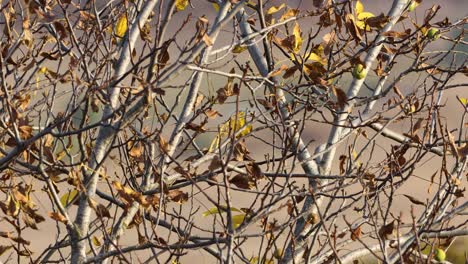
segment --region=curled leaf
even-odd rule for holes
[[[294,46],[293,51],[296,53],[298,53],[300,50],[302,46],[303,40],[301,36],[301,30],[299,25],[296,21],[293,31],[294,41]]]
[[[286,6],[284,3],[278,6],[274,6],[270,7],[267,11],[266,14],[269,15],[273,14],[279,11],[285,7]]]

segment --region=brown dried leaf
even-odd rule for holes
[[[421,205],[425,206],[425,203],[414,197],[406,194],[402,194],[407,198],[414,204]]]
[[[354,242],[355,241],[361,238],[362,236],[362,230],[361,226],[360,226],[356,228],[351,230],[351,238]]]
[[[452,155],[460,157],[460,155],[458,151],[458,148],[456,144],[454,136],[450,133],[448,133],[448,138],[449,144],[452,154]]]
[[[342,154],[339,158],[340,163],[339,168],[340,166],[340,174],[344,174],[345,172],[345,166],[347,158],[347,156],[343,155]]]
[[[294,74],[299,68],[299,67],[295,65],[296,66],[293,66],[285,70],[285,74],[284,72],[283,77],[285,79],[289,78],[294,75]]]
[[[381,29],[382,28],[390,21],[389,17],[384,15],[382,12],[379,16],[370,17],[366,19],[366,24],[370,26],[370,27],[377,28]]]
[[[134,158],[138,158],[141,157],[144,151],[144,147],[142,143],[139,141],[135,143],[134,142],[129,152],[129,155]]]
[[[95,209],[97,216],[101,218],[111,218],[110,212],[108,211],[107,207],[102,204],[98,204]]]
[[[201,133],[206,132],[206,128],[205,130],[203,123],[202,125],[195,124],[193,123],[190,123],[186,124],[185,128],[191,130],[195,131],[199,133]]]
[[[61,213],[57,212],[49,212],[48,214],[50,218],[54,219],[55,220],[66,224],[68,222],[65,216],[64,217]]]
[[[219,160],[219,156],[215,155],[211,161],[209,167],[208,165],[208,169],[211,173],[212,172],[221,167],[222,165],[222,163],[220,159]]]
[[[396,228],[395,221],[392,221],[392,222],[386,225],[381,227],[378,233],[381,238],[388,240],[392,239],[393,237],[396,233]]]
[[[346,93],[341,89],[334,86],[331,86],[334,94],[337,98],[337,102],[340,108],[343,109],[344,109],[345,105],[346,105],[348,100],[347,97]]]
[[[178,190],[170,190],[166,195],[170,200],[180,204],[186,203],[184,202],[188,201],[188,193]]]
[[[255,187],[255,186],[254,182],[251,181],[247,175],[239,174],[230,179],[229,182],[239,188],[244,189],[254,189]]]
[[[394,92],[398,95],[401,100],[403,100],[405,98],[403,94],[401,92],[398,87],[394,86],[393,89]]]
[[[258,164],[252,162],[246,165],[246,169],[249,174],[254,180],[261,179],[265,176],[264,175],[261,169]]]
[[[219,116],[223,116],[217,111],[212,109],[208,109],[204,111],[205,114],[208,118],[213,119],[214,119]]]
[[[269,77],[273,77],[278,75],[282,73],[280,72],[282,72],[288,69],[289,68],[285,65],[281,65],[281,67],[275,70],[269,74]]]
[[[351,35],[357,44],[362,38],[360,34],[359,28],[356,25],[356,23],[353,15],[351,14],[347,14],[345,18],[345,25],[348,31]]]
[[[160,135],[159,136],[159,145],[161,150],[165,152],[168,152],[170,147],[166,140]]]

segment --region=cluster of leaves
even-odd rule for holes
[[[467,77],[466,54],[457,50],[464,43],[466,19],[435,21],[440,8],[434,5],[425,11],[421,22],[414,10],[424,8],[421,1],[394,1],[402,7],[393,26],[392,17],[383,13],[375,15],[360,1],[313,1],[314,7],[307,11],[304,6],[272,5],[267,1],[212,1],[206,3],[184,0],[162,1],[119,1],[101,5],[92,1],[85,4],[73,0],[30,1],[2,3],[0,119],[0,227],[0,256],[42,262],[127,260],[139,250],[147,250],[147,262],[158,260],[175,263],[194,256],[199,248],[220,262],[241,261],[252,263],[291,263],[298,260],[326,263],[339,260],[348,263],[360,256],[345,253],[351,247],[358,246],[381,261],[392,262],[394,253],[407,264],[422,261],[424,255],[442,260],[441,248],[450,246],[430,239],[435,229],[443,233],[466,230],[466,224],[453,224],[467,205],[463,201],[466,187],[467,129],[468,98],[457,96],[457,117],[448,117],[442,98],[445,91],[462,91],[465,85],[456,79]],[[38,244],[28,237],[32,229],[39,233],[46,221],[58,223]],[[415,182],[428,185],[424,198],[406,191]],[[430,177],[421,176],[418,169],[428,161],[434,164]],[[398,216],[396,204],[409,202],[412,209]],[[209,14],[194,18],[195,11],[203,6]],[[330,130],[330,141],[313,142]],[[439,45],[445,45],[442,52],[432,52]],[[369,60],[375,47],[380,47],[375,57]],[[332,134],[342,129],[336,141]],[[312,145],[317,144],[317,152],[312,155]],[[413,86],[405,88],[408,79]]]

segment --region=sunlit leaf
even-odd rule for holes
[[[365,29],[367,31],[371,31],[371,29],[369,25],[367,25],[365,20],[369,17],[360,16],[364,18],[360,19],[359,18],[356,22],[356,26],[361,29],[363,30]],[[371,13],[366,12],[361,14],[366,14],[366,15],[370,14],[373,16],[369,16],[372,17],[374,16]]]
[[[363,12],[359,14],[358,14],[357,18],[359,19],[357,20],[364,20],[368,18],[374,17],[374,14],[373,14],[369,12]]]
[[[44,74],[48,72],[49,71],[47,67],[43,66],[45,67],[40,67],[38,71],[40,73]]]
[[[460,102],[465,106],[468,106],[468,99],[467,98],[459,97]]]
[[[237,113],[237,121],[236,118],[236,113],[226,122],[220,126],[219,132],[211,143],[209,150],[211,152],[218,148],[221,138],[227,136],[229,132],[234,133],[238,133],[236,137],[242,137],[247,135],[251,132],[253,128],[251,124],[246,125],[245,112],[241,111]]]
[[[50,218],[51,218],[55,220],[63,223],[67,223],[68,222],[65,216],[64,217],[61,213],[57,212],[49,212],[48,214]]]
[[[364,7],[360,0],[358,0],[356,3],[355,7],[355,11],[356,15],[358,15],[364,11]]]
[[[116,24],[115,29],[114,31],[116,36],[120,38],[123,38],[127,31],[128,27],[128,22],[127,17],[124,13],[124,15],[120,16]]]
[[[375,17],[375,15],[369,12],[364,12],[364,7],[362,3],[358,0],[356,3],[355,9],[356,23],[355,23],[358,28],[362,30],[370,31],[371,29],[369,25],[366,25],[366,19],[373,17]]]
[[[317,54],[312,52],[305,54],[303,59],[318,62],[322,64],[322,65],[326,65],[327,63],[326,59],[323,58]],[[296,59],[295,59],[296,57],[292,54],[291,53],[291,58],[294,62]]]
[[[268,14],[266,15],[270,15],[275,13],[279,11],[285,7],[286,6],[284,3],[278,6],[273,6],[268,9],[266,13]]]
[[[129,153],[130,156],[136,158],[141,157],[144,151],[144,147],[142,143],[140,142],[135,142],[131,147]]]
[[[301,36],[301,30],[299,25],[296,21],[293,31],[293,33],[295,42],[294,43],[294,51],[295,53],[299,52],[302,46],[303,40]]]
[[[288,11],[287,11],[281,16],[280,21],[283,21],[295,16],[297,16],[298,13],[299,15],[299,10],[297,9],[288,9]]]
[[[189,3],[188,0],[176,0],[176,7],[177,11],[182,11],[187,7]]]
[[[357,160],[358,155],[357,153],[354,149],[352,153],[354,160],[355,161],[357,166],[360,167],[361,163],[358,159]]]

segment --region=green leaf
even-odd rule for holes
[[[240,215],[236,215],[232,216],[232,223],[234,227],[235,228],[239,227],[243,222],[245,218],[246,214],[238,214]]]
[[[63,195],[60,199],[60,201],[63,207],[65,207],[74,200],[74,199],[78,194],[78,190],[75,189]]]
[[[218,207],[214,207],[209,209],[209,210],[202,213],[202,216],[206,217],[207,216],[216,214],[221,213],[223,213],[227,211],[227,206],[220,206]],[[242,211],[234,207],[232,207],[230,208],[232,212],[242,212]]]
[[[236,45],[232,50],[232,52],[237,54],[240,53],[241,53],[247,49],[247,46]]]

